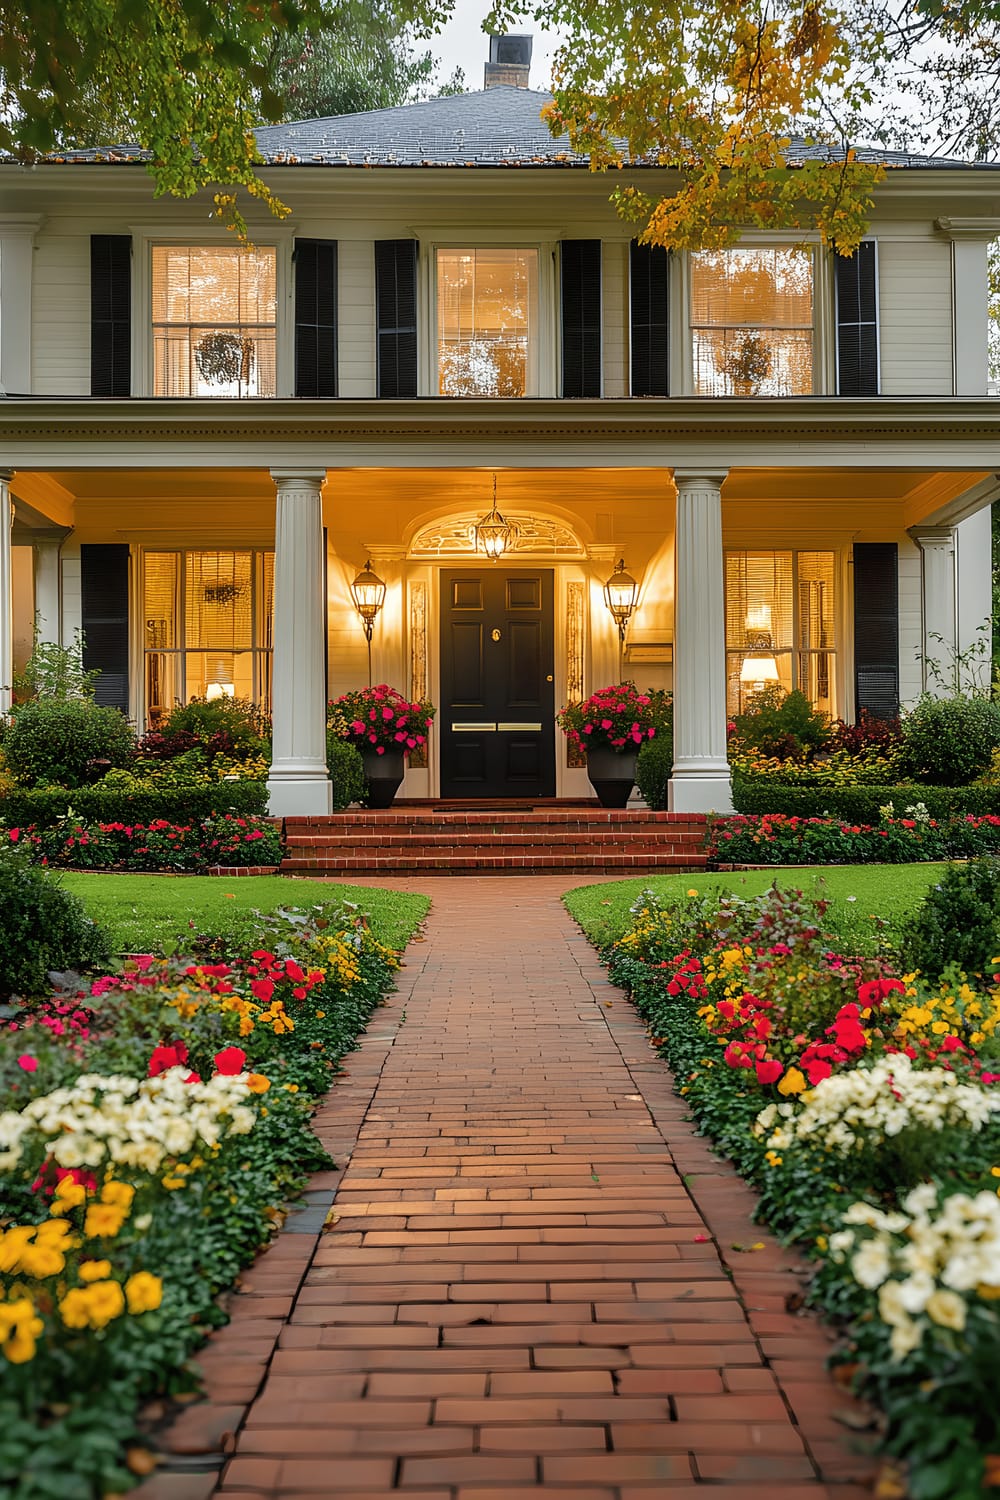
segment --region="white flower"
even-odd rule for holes
[[[927,1299],[926,1312],[934,1323],[960,1332],[965,1326],[967,1311],[965,1301],[953,1291],[937,1290]]]
[[[890,1273],[890,1260],[888,1243],[882,1239],[873,1239],[864,1242],[851,1260],[851,1268],[855,1278],[859,1284],[870,1290],[877,1288],[886,1280]]]
[[[902,1359],[920,1345],[922,1337],[922,1330],[919,1324],[908,1320],[897,1324],[892,1329],[890,1337],[890,1348],[893,1358],[898,1361]]]

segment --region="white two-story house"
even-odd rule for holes
[[[608,204],[609,181],[547,132],[523,66],[497,87],[385,111],[260,129],[264,173],[292,216],[254,220],[248,250],[212,220],[209,201],[156,199],[138,150],[77,151],[32,167],[0,162],[0,685],[26,650],[36,612],[43,639],[69,641],[81,626],[102,701],[119,704],[143,728],[194,694],[253,696],[274,712],[273,812],[326,811],[325,699],[368,681],[367,643],[350,586],[367,561],[386,587],[371,639],[373,677],[440,706],[428,753],[406,773],[408,797],[585,796],[586,776],[553,726],[556,709],[619,677],[674,689],[674,809],[692,812],[729,806],[726,722],[766,680],[801,689],[831,715],[892,714],[927,687],[926,656],[947,664],[976,638],[990,614],[989,504],[1000,494],[1000,406],[987,396],[987,243],[1000,232],[1000,171],[898,154],[878,193],[869,236],[849,261],[785,235],[749,234],[731,251],[674,255],[639,245]],[[638,587],[623,646],[603,590],[621,558]],[[508,527],[490,559],[476,530],[494,496]],[[635,166],[625,174],[669,191],[668,170]]]

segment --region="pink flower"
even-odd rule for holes
[[[382,715],[383,721],[389,722],[394,718],[394,714],[393,710],[385,706],[382,711]]]
[[[608,719],[602,719],[600,726],[603,730],[609,730],[613,727],[612,720]]]
[[[28,1073],[32,1073],[36,1071],[38,1066],[37,1059],[29,1054],[22,1054],[17,1060],[19,1068]]]
[[[13,828],[9,830],[9,837],[10,841],[15,843],[19,840],[20,834],[19,828]]]

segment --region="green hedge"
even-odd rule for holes
[[[173,823],[186,823],[229,812],[245,815],[259,815],[266,812],[267,788],[264,782],[243,780],[204,786],[190,786],[182,790],[140,792],[104,789],[98,785],[76,789],[56,788],[16,789],[0,796],[0,823],[9,827],[51,828],[70,811],[85,823],[112,822],[149,822],[158,818]]]
[[[779,784],[768,779],[734,776],[733,799],[736,812],[751,815],[777,814],[807,818],[828,815],[853,823],[878,824],[882,806],[892,803],[897,817],[902,816],[906,808],[922,802],[932,818],[940,819],[967,814],[982,816],[1000,814],[1000,786],[975,785],[955,788],[916,785],[835,787],[802,787]]]

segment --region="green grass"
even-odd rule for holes
[[[258,927],[255,914],[289,906],[307,907],[320,903],[331,905],[352,902],[369,915],[373,934],[390,947],[401,950],[431,905],[427,897],[394,891],[273,876],[235,878],[68,872],[59,875],[64,886],[82,899],[89,915],[109,932],[114,952],[151,952],[193,931],[253,935]]]
[[[644,890],[653,890],[661,899],[676,899],[695,889],[700,894],[731,892],[752,898],[776,883],[784,889],[799,889],[831,901],[825,920],[832,931],[839,935],[847,952],[873,953],[880,931],[891,943],[896,937],[901,919],[912,911],[948,867],[941,862],[897,866],[875,865],[815,867],[795,870],[763,870],[724,874],[654,876],[584,887],[568,892],[564,899],[572,916],[579,922],[589,939],[600,948],[619,938],[630,926],[629,908]]]

